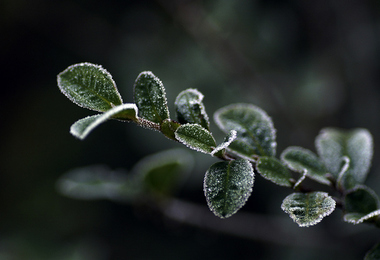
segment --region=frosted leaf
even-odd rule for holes
[[[250,104],[232,104],[216,111],[214,115],[214,119],[219,128],[226,133],[232,130],[237,130],[237,139],[228,147],[236,153],[240,153],[247,157],[260,156],[274,156],[276,152],[276,133],[271,118],[260,108]]]
[[[379,199],[377,195],[373,190],[368,187],[364,185],[358,185],[353,189],[348,191],[345,197],[345,201],[344,203],[346,212],[355,212],[367,214],[378,209],[380,209],[380,203]]]
[[[191,149],[198,151],[203,153],[210,154],[216,145],[215,139],[213,137],[211,133],[201,126],[197,124],[186,124],[180,126],[175,132],[175,138],[180,142],[184,144]]]
[[[227,218],[236,213],[246,202],[251,194],[254,181],[254,172],[252,166],[247,159],[238,159],[227,162],[218,162],[212,165],[205,174],[204,185],[204,192],[208,206],[215,215],[221,218]]]
[[[285,166],[280,161],[273,157],[260,157],[260,158],[257,162],[256,168],[259,174],[266,179],[278,185],[288,187],[292,187],[293,185],[291,181],[291,174]]]
[[[377,244],[366,253],[364,260],[379,260],[380,258],[380,243]]]
[[[331,183],[326,176],[327,170],[324,165],[314,153],[309,150],[299,147],[289,147],[283,151],[281,155],[281,159],[285,164],[288,168],[296,172],[302,173],[307,171],[307,177],[312,179],[323,184],[330,185]]]
[[[132,200],[139,192],[139,186],[134,183],[125,173],[110,170],[109,168],[103,165],[93,165],[85,167],[77,168],[70,171],[63,175],[57,182],[57,188],[60,193],[68,197],[79,199],[91,200],[100,199],[123,200]]]
[[[306,227],[310,226],[315,225],[321,221],[325,217],[329,215],[334,211],[336,203],[326,192],[312,192],[310,193],[293,193],[287,196],[283,201],[281,206],[282,210],[289,214],[293,221],[297,223],[301,227]]]
[[[364,183],[370,167],[373,154],[373,142],[372,137],[368,130],[364,129],[355,129],[348,131],[332,128],[324,128],[316,138],[316,147],[319,155],[329,172],[337,179],[342,167],[342,158],[345,156],[349,158],[350,162],[349,168],[345,174],[340,184],[343,185],[343,189],[349,189],[354,187],[356,183]]]
[[[144,71],[139,74],[135,82],[134,87],[134,99],[137,106],[139,110],[139,116],[144,119],[159,124],[164,120],[169,118],[169,111],[168,109],[166,95],[164,87],[160,79],[153,74],[152,72],[148,71]]]
[[[357,213],[348,213],[344,215],[343,220],[346,222],[353,224],[360,224],[366,221],[368,221],[380,215],[380,209],[378,210],[377,210],[367,214]]]
[[[307,172],[306,168],[301,176],[296,182],[293,187],[293,189],[295,189],[305,180],[307,175],[308,175],[308,170]]]
[[[143,184],[146,191],[162,195],[170,195],[188,175],[192,170],[194,162],[193,158],[187,150],[181,149],[172,149],[148,156],[138,162],[132,170],[134,176]]]
[[[196,89],[188,89],[179,93],[175,101],[175,107],[179,123],[184,124],[189,123],[198,124],[205,128],[205,129],[209,130],[209,119],[202,101],[204,97],[203,94]]]
[[[70,133],[76,137],[80,139],[86,138],[89,133],[99,125],[105,122],[110,119],[115,118],[123,118],[123,120],[131,120],[136,121],[137,119],[138,110],[135,104],[124,104],[113,108],[105,113],[87,117],[79,120],[72,125],[70,129]]]
[[[236,132],[235,130],[231,130],[230,132],[225,138],[224,142],[223,142],[216,147],[211,153],[211,155],[215,155],[218,152],[228,147],[236,138]]]
[[[116,85],[110,73],[103,68],[101,66],[89,63],[81,63],[70,66],[65,70],[57,75],[58,86],[62,93],[72,101],[79,106],[89,109],[101,112],[105,112],[115,106],[123,104],[122,99],[116,87]]]

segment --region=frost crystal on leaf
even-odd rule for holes
[[[336,203],[326,192],[313,192],[311,193],[295,193],[291,194],[284,199],[281,206],[282,210],[289,214],[292,219],[301,227],[306,227],[314,225],[318,223],[325,217],[329,215],[334,211]]]
[[[148,120],[155,123],[160,124],[164,120],[170,118],[168,109],[166,95],[164,87],[160,79],[153,74],[152,72],[148,71],[144,71],[139,74],[135,82],[134,87],[134,99],[139,110],[139,116],[144,119]]]
[[[276,152],[276,133],[271,118],[260,108],[250,104],[232,104],[216,111],[214,115],[214,119],[219,128],[226,133],[232,130],[237,130],[237,139],[230,145],[228,149],[232,150],[238,154],[242,154],[247,157],[251,157],[256,155],[263,156],[274,156]]]
[[[205,174],[204,185],[204,191],[208,206],[215,215],[221,218],[226,218],[236,213],[246,202],[251,194],[254,181],[254,172],[252,166],[248,160],[242,159],[239,159],[228,162],[219,162],[212,165]]]
[[[211,133],[201,126],[197,124],[186,124],[180,126],[175,132],[175,138],[179,141],[184,144],[191,149],[204,153],[209,154],[211,153],[213,148],[217,145]]]
[[[105,112],[115,106],[120,105],[123,103],[122,99],[116,87],[116,85],[110,73],[105,70],[102,66],[89,63],[81,63],[70,66],[57,76],[57,80],[59,88],[63,94],[73,102],[79,106],[89,109],[101,112]]]
[[[226,148],[235,140],[237,135],[235,130],[231,130],[229,134],[226,137],[223,143],[219,144],[211,153],[211,155],[213,155],[218,152]]]
[[[72,125],[70,129],[70,133],[76,137],[82,139],[86,138],[89,133],[99,125],[110,119],[114,117],[118,118],[118,117],[131,120],[137,120],[138,109],[135,104],[123,104],[112,109],[102,114],[87,117],[79,120]]]
[[[203,101],[204,95],[196,89],[188,89],[181,92],[177,97],[175,101],[175,107],[179,123],[184,124],[189,123],[198,124],[205,128],[205,129],[209,130],[209,119],[202,101]]]

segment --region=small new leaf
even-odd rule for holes
[[[123,103],[120,95],[116,87],[116,85],[110,73],[103,68],[101,66],[89,63],[79,63],[71,66],[59,74],[57,78],[58,86],[62,93],[73,102],[79,106],[95,111],[104,112],[114,107]]]
[[[274,156],[276,152],[276,133],[271,118],[260,108],[250,104],[232,104],[216,111],[214,115],[214,119],[219,128],[226,133],[232,130],[237,130],[237,138],[229,147],[229,149],[236,153],[241,154],[246,157],[263,156]]]
[[[145,71],[140,73],[135,82],[134,87],[134,99],[137,106],[139,110],[139,116],[142,118],[157,124],[161,124],[165,119],[169,119],[169,111],[168,109],[166,95],[164,87],[160,79],[153,74],[153,73],[149,71]]]
[[[281,155],[281,160],[285,163],[287,167],[296,172],[302,173],[306,170],[307,172],[306,176],[314,180],[323,184],[330,185],[331,183],[326,176],[327,171],[324,165],[314,153],[309,150],[299,147],[289,147],[283,151]]]
[[[290,181],[292,176],[291,175],[291,174],[285,166],[280,161],[273,157],[261,157],[257,162],[256,168],[258,172],[260,175],[278,185],[288,187],[292,187],[293,183]]]
[[[295,193],[291,194],[284,199],[281,206],[282,210],[289,214],[293,221],[297,223],[301,227],[306,227],[314,225],[318,223],[325,217],[331,214],[334,210],[336,205],[335,200],[330,197],[327,193],[323,192],[312,192],[310,193]]]
[[[124,104],[113,108],[106,112],[105,113],[87,117],[79,120],[72,125],[70,129],[70,133],[76,137],[80,139],[86,138],[89,133],[98,126],[108,120],[114,118],[130,121],[136,121],[138,112],[137,108],[135,104]]]
[[[254,181],[254,174],[252,166],[248,160],[241,159],[225,162],[218,162],[212,165],[205,174],[204,185],[204,191],[207,203],[211,211],[217,216],[221,218],[227,218],[234,214],[245,204],[251,193]]]
[[[214,155],[227,148],[236,138],[236,132],[235,130],[231,130],[229,134],[225,137],[224,141],[215,148],[211,153],[211,155]]]
[[[210,154],[215,147],[216,143],[214,138],[211,133],[201,126],[197,124],[186,124],[179,126],[175,132],[175,138],[180,142],[184,144],[191,149],[198,151],[203,153]]]
[[[320,134],[316,137],[316,147],[319,155],[329,172],[337,179],[341,173],[342,163],[342,159],[346,156],[349,160],[349,167],[347,171],[340,180],[339,186],[343,187],[346,190],[353,188],[358,183],[360,184],[365,182],[371,163],[373,152],[373,142],[371,134],[365,129],[356,129],[349,131],[345,131],[333,128],[326,128],[321,130]]]
[[[202,93],[201,93],[196,89],[188,89],[181,92],[177,97],[175,101],[175,108],[177,115],[178,122],[182,124],[190,123],[194,124],[198,124],[205,128],[205,129],[209,131],[209,119],[202,101],[204,97]]]

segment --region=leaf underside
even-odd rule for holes
[[[110,119],[115,118],[126,120],[137,121],[137,112],[138,114],[137,108],[135,104],[124,104],[113,108],[105,113],[87,117],[77,121],[71,126],[70,131],[71,134],[80,139],[86,138],[88,134],[98,126],[103,123]]]
[[[254,181],[254,174],[252,166],[247,159],[239,159],[228,162],[218,162],[212,165],[205,174],[204,185],[204,191],[208,206],[215,215],[221,218],[227,218],[234,214],[245,204],[251,193]]]
[[[281,206],[282,210],[289,214],[292,219],[301,227],[306,227],[314,225],[318,223],[326,216],[330,215],[334,210],[336,205],[335,200],[330,197],[326,192],[312,192],[310,193],[293,193],[286,197],[283,201]]]

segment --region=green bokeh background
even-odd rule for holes
[[[1,115],[0,178],[0,259],[57,259],[61,260],[160,259],[361,259],[369,248],[379,240],[379,230],[363,225],[355,226],[341,222],[339,209],[317,226],[301,229],[280,210],[281,201],[290,190],[274,186],[257,175],[253,193],[243,211],[285,218],[281,225],[315,243],[315,247],[281,245],[258,239],[248,239],[175,222],[148,210],[106,201],[80,201],[64,197],[56,191],[56,180],[69,169],[94,164],[106,164],[113,168],[131,169],[136,162],[145,156],[161,150],[180,146],[157,133],[119,122],[110,122],[98,128],[83,142],[69,135],[69,127],[76,120],[94,112],[77,107],[58,91],[56,75],[70,65],[85,61],[103,65],[113,76],[125,102],[132,102],[133,81],[141,71],[151,70],[162,80],[166,88],[169,105],[174,116],[173,104],[177,94],[187,88],[196,88],[205,95],[204,103],[210,116],[220,107],[236,102],[248,102],[262,107],[273,119],[277,130],[278,154],[289,145],[299,145],[314,151],[314,139],[321,128],[328,126],[347,128],[367,127],[376,140],[373,164],[367,184],[380,194],[380,179],[378,162],[380,97],[380,1],[371,0],[329,1],[279,0],[189,1],[141,0],[137,1],[41,0],[2,0],[0,4]],[[202,190],[202,176],[214,159],[193,153],[198,161],[191,177],[178,196],[207,207]],[[211,129],[220,142],[223,135],[212,122]],[[320,246],[324,239],[333,242],[331,247]],[[247,232],[256,232],[251,229],[248,220]]]

